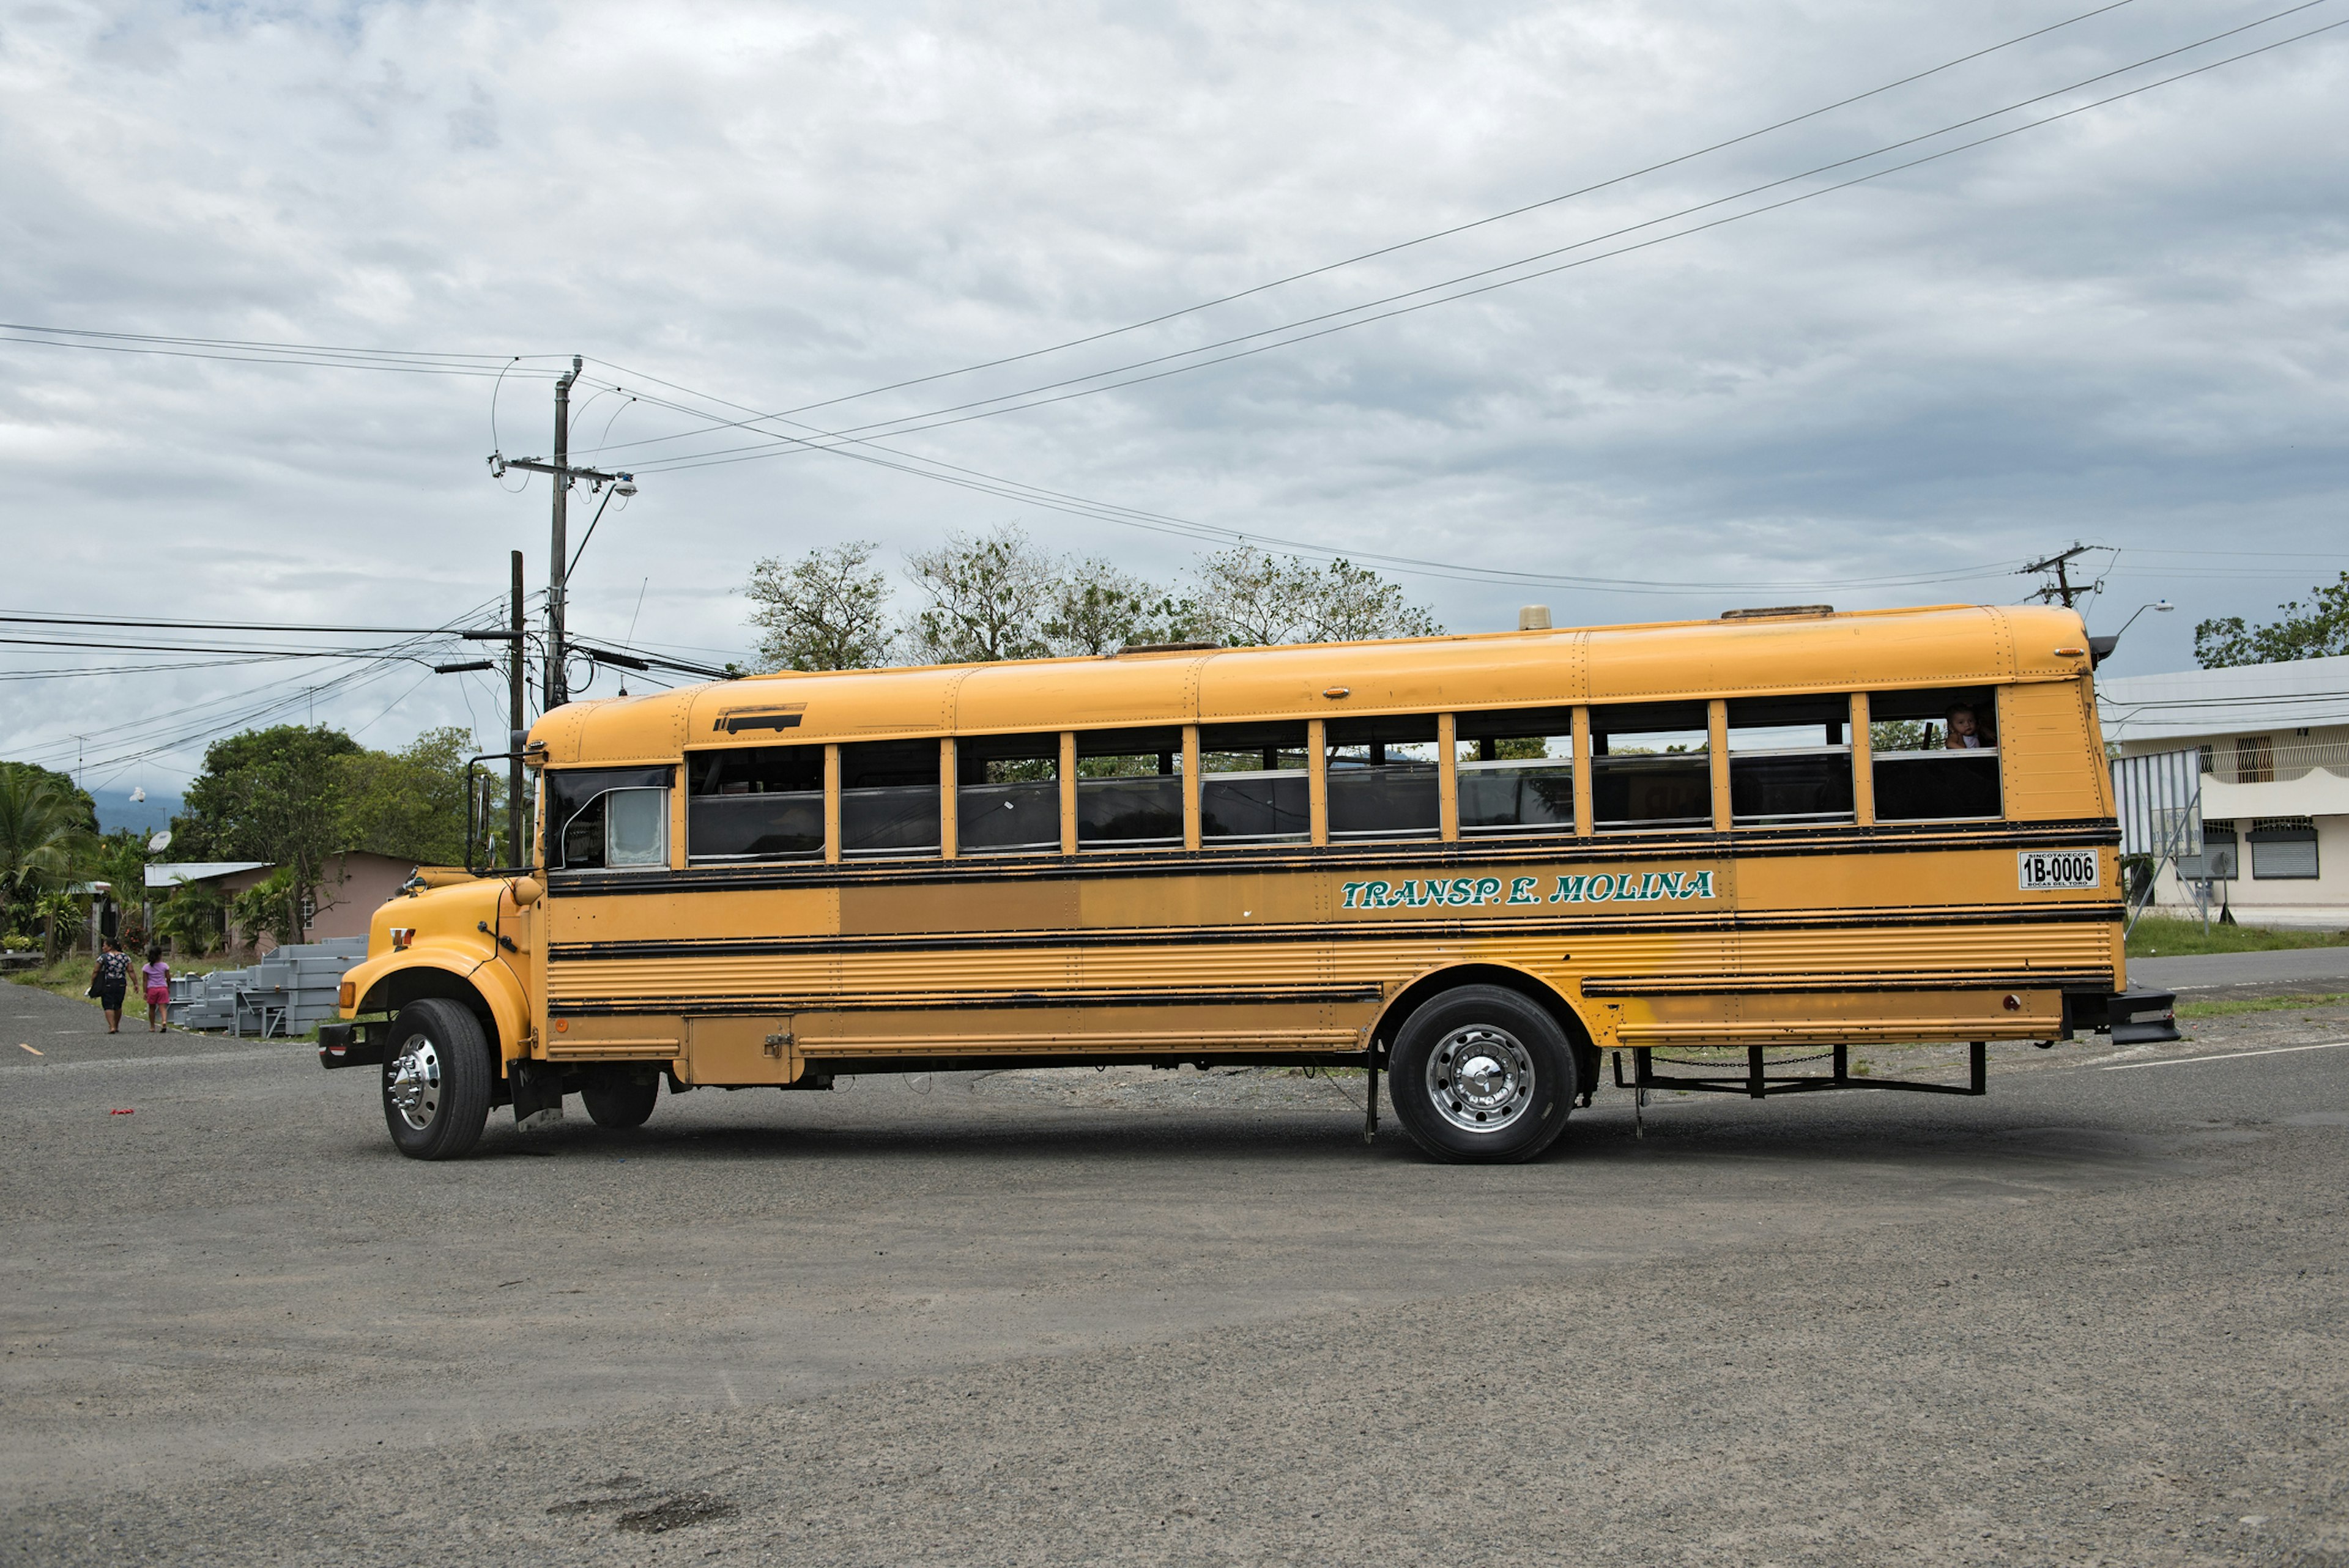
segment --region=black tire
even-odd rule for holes
[[[1390,1052],[1388,1090],[1397,1119],[1422,1150],[1436,1159],[1453,1162],[1515,1162],[1535,1159],[1561,1134],[1578,1090],[1573,1049],[1556,1019],[1541,1006],[1517,992],[1495,985],[1468,985],[1443,993],[1413,1011],[1402,1025]],[[1477,1072],[1474,1084],[1457,1076],[1463,1066]]]
[[[580,1088],[581,1100],[590,1119],[599,1127],[610,1129],[632,1129],[641,1126],[655,1109],[660,1088],[659,1078],[648,1075],[640,1078],[624,1072],[611,1072],[590,1077]]]
[[[384,1112],[392,1140],[402,1153],[415,1159],[441,1160],[462,1157],[475,1147],[487,1122],[495,1075],[488,1039],[475,1016],[457,1000],[427,997],[409,1004],[398,1014],[382,1069]]]

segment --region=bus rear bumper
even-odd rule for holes
[[[2074,992],[2065,994],[2065,1035],[2109,1032],[2114,1045],[2174,1042],[2180,1038],[2175,1019],[2175,994],[2149,988],[2133,988],[2120,992]]]
[[[2173,1042],[2181,1038],[2175,1019],[2175,996],[2173,993],[2144,988],[2134,988],[2108,996],[2106,1014],[2112,1040],[2116,1045]]]

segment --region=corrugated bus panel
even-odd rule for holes
[[[2001,692],[1998,738],[2007,819],[2019,821],[2081,820],[2112,815],[2107,771],[2100,752],[2090,751],[2092,724],[2087,680],[2012,686]]]

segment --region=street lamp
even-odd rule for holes
[[[2107,635],[2088,637],[2087,641],[2092,661],[2092,667],[2100,664],[2114,651],[2121,638],[2137,619],[2148,609],[2158,613],[2169,613],[2176,606],[2165,598],[2139,606],[2123,624],[2119,631]]]

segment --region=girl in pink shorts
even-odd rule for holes
[[[146,1001],[148,1006],[150,1032],[167,1032],[170,966],[162,961],[163,950],[159,944],[148,947],[142,975]]]

